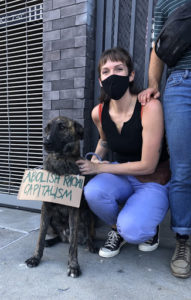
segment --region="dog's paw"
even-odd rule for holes
[[[40,259],[36,257],[32,257],[28,259],[25,261],[25,262],[27,266],[31,268],[34,267],[38,266],[40,262]]]
[[[99,248],[95,246],[93,241],[89,240],[87,243],[86,247],[87,246],[86,250],[87,249],[90,253],[98,253],[99,252]]]
[[[76,278],[80,276],[81,272],[79,265],[75,265],[77,266],[68,266],[68,268],[67,275],[73,278]]]
[[[90,253],[95,253],[96,255],[99,251],[99,248],[95,246],[92,246],[92,245],[88,247],[88,249]]]

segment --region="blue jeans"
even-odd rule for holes
[[[163,98],[163,103],[165,120],[165,124],[170,157],[170,163],[172,175],[169,190],[169,195],[171,214],[171,225],[174,232],[181,234],[191,234],[191,70],[181,70],[172,72],[167,81]]]
[[[116,224],[119,234],[129,243],[137,244],[146,241],[155,235],[157,225],[162,221],[166,214],[169,206],[168,195],[168,185],[162,185],[155,183],[142,183],[133,176],[118,175],[103,173],[96,176],[88,182],[84,189],[85,197],[91,210],[101,219],[110,225]]]

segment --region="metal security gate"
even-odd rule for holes
[[[98,81],[97,67],[100,55],[106,49],[117,46],[127,49],[133,58],[136,74],[135,79],[135,83],[138,90],[141,90],[147,86],[148,82],[148,70],[151,47],[152,43],[153,15],[154,6],[157,0],[97,0],[96,42],[95,77],[94,100],[94,104],[98,104],[99,92],[100,89]],[[98,133],[94,132],[94,140],[96,141]]]
[[[42,137],[42,89],[43,80],[42,59],[42,36],[43,32],[42,11],[42,1],[32,0],[25,1],[17,0],[5,0],[0,2],[0,203],[5,204],[21,206],[29,206],[38,208],[40,204],[17,201],[16,196],[19,188],[23,173],[26,168],[33,168],[42,165],[43,160]]]
[[[135,82],[139,90],[147,87],[148,81],[148,70],[150,54],[151,49],[152,45],[152,41],[153,25],[154,25],[153,18],[154,5],[156,4],[156,0],[120,0],[119,12],[118,37],[118,45],[127,49],[128,49],[133,59],[136,73]]]
[[[96,38],[96,70],[95,79],[97,78],[97,66],[99,58],[103,50],[117,46],[127,49],[133,58],[136,74],[136,84],[140,90],[147,86],[148,75],[148,67],[151,47],[153,19],[153,10],[156,0],[97,0],[97,15]],[[95,80],[96,84],[95,89],[95,104],[97,101],[99,90],[98,84]]]

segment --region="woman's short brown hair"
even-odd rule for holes
[[[119,61],[123,63],[127,66],[129,74],[130,75],[134,69],[132,59],[130,55],[124,48],[116,47],[104,51],[101,56],[99,62],[98,66],[98,70],[99,78],[101,78],[101,69],[104,64],[109,60],[114,61]],[[110,99],[106,93],[104,91],[102,87],[101,89],[101,93],[99,98],[100,102],[108,102]],[[129,85],[130,92],[133,94],[136,94],[135,90],[134,92],[133,82],[130,82]]]
[[[123,63],[127,66],[129,73],[130,74],[133,70],[133,63],[131,58],[129,54],[125,49],[118,47],[114,48],[112,48],[107,50],[103,52],[100,58],[98,68],[99,77],[101,77],[101,68],[108,60],[115,61],[119,61]]]

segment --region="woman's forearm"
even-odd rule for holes
[[[95,150],[96,155],[97,154],[103,159],[105,155],[106,155],[108,151],[107,142],[101,139],[99,139],[97,146]],[[97,160],[96,156],[92,156],[91,162],[92,160],[92,162],[97,161]]]
[[[158,161],[149,162],[137,161],[138,162],[117,163],[111,164],[113,163],[94,163],[93,161],[83,160],[79,160],[76,162],[79,167],[80,171],[82,175],[90,175],[104,173],[110,173],[118,175],[132,175],[136,176],[141,175],[146,175],[153,174],[156,168]]]
[[[102,173],[112,173],[118,175],[146,175],[154,173],[155,169],[156,169],[157,163],[148,163],[139,161],[137,162],[132,162],[116,164],[98,164],[96,167],[96,172],[97,174]]]

